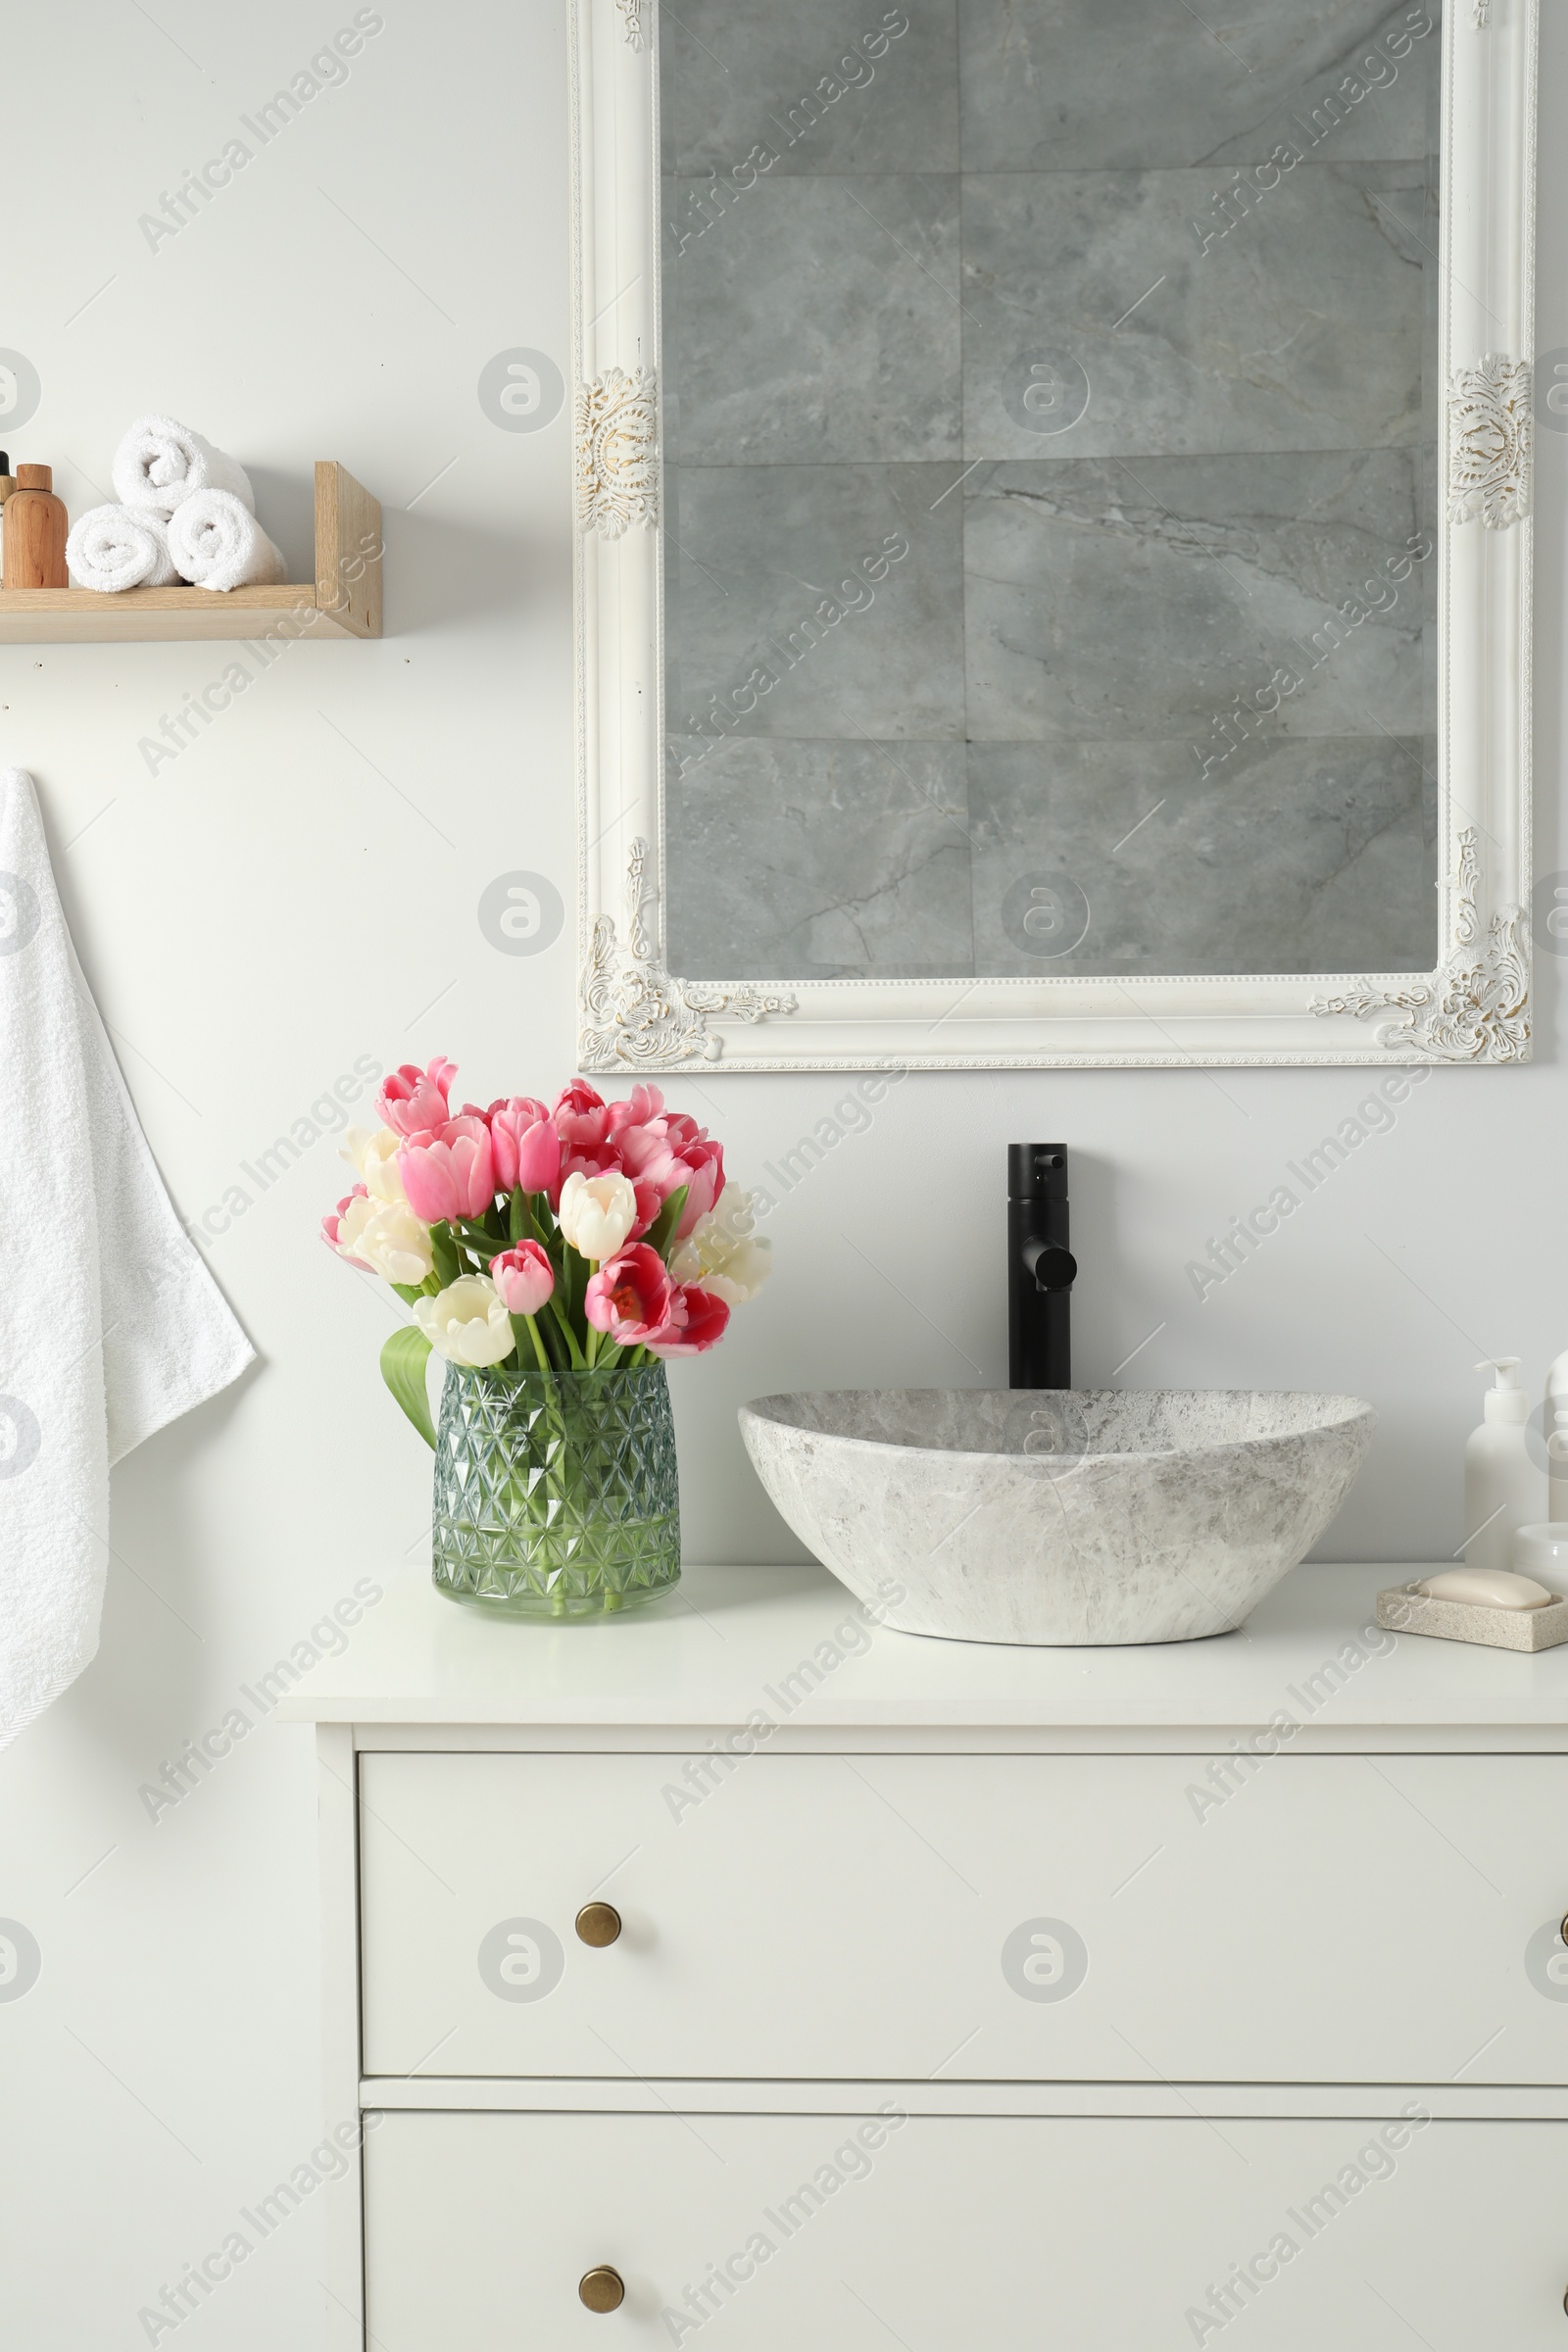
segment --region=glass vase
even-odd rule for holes
[[[434,1472],[433,1581],[447,1595],[509,1615],[552,1619],[603,1616],[640,1605],[678,1583],[680,1571],[677,1467],[665,1367],[657,1365],[560,1372],[448,1366],[439,1419]]]

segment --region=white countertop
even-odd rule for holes
[[[1031,1648],[941,1641],[867,1625],[852,1595],[821,1568],[688,1568],[675,1592],[622,1618],[562,1624],[503,1619],[438,1595],[423,1569],[399,1575],[350,1637],[347,1651],[315,1667],[277,1704],[279,1717],[362,1726],[526,1727],[529,1731],[728,1729],[756,1716],[779,1728],[778,1747],[838,1728],[853,1732],[1104,1733],[1236,1733],[1284,1719],[1297,1748],[1423,1729],[1455,1737],[1417,1744],[1568,1746],[1568,1645],[1535,1656],[1377,1630],[1375,1594],[1432,1570],[1387,1565],[1304,1566],[1292,1572],[1238,1633],[1201,1641],[1137,1647]]]

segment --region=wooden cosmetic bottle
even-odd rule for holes
[[[52,467],[23,465],[18,467],[15,487],[3,504],[3,584],[5,589],[66,588],[69,583],[66,550],[68,519],[65,504],[51,492]]]

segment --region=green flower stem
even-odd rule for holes
[[[557,1295],[548,1302],[557,1326],[564,1338],[568,1349],[572,1369],[583,1370],[588,1368],[588,1360],[572,1327],[568,1314],[564,1309]]]
[[[531,1343],[540,1370],[548,1374],[555,1369],[546,1351],[536,1319],[533,1315],[520,1316],[514,1314],[510,1318],[516,1343],[517,1361],[520,1369],[523,1361],[523,1334],[525,1330]]]
[[[588,1373],[449,1369],[435,1471],[434,1571],[436,1584],[450,1594],[524,1616],[559,1618],[618,1613],[667,1588],[678,1576],[678,1525],[673,1446],[662,1367],[626,1383],[627,1352],[605,1337],[607,1363]]]
[[[586,1363],[591,1369],[598,1364],[600,1344],[603,1335],[594,1327],[585,1323]],[[588,1270],[587,1281],[591,1282],[598,1269],[598,1262],[590,1258],[586,1261]]]
[[[547,1310],[541,1310],[540,1315],[534,1319],[534,1328],[546,1352],[546,1368],[556,1372],[569,1367],[569,1355],[564,1340],[560,1336],[557,1321]]]

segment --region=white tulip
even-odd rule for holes
[[[563,1184],[557,1217],[564,1240],[584,1257],[600,1263],[617,1254],[638,1219],[635,1189],[629,1179],[618,1173],[590,1177],[574,1170]]]
[[[698,1285],[734,1307],[755,1298],[771,1270],[771,1243],[754,1238],[753,1196],[727,1187],[716,1207],[698,1221],[691,1234],[678,1245],[669,1261],[671,1277],[680,1283]]]
[[[419,1287],[432,1270],[433,1257],[428,1227],[404,1204],[356,1196],[342,1215],[337,1246],[340,1254],[360,1260],[389,1283]]]
[[[429,1339],[434,1349],[450,1361],[471,1367],[496,1365],[512,1352],[515,1343],[510,1317],[493,1282],[482,1276],[462,1276],[433,1297],[422,1297],[415,1302],[415,1319]]]
[[[406,1204],[406,1195],[397,1164],[397,1154],[403,1139],[387,1126],[374,1132],[352,1126],[346,1132],[343,1143],[339,1148],[340,1155],[352,1165],[373,1199],[387,1203]]]

